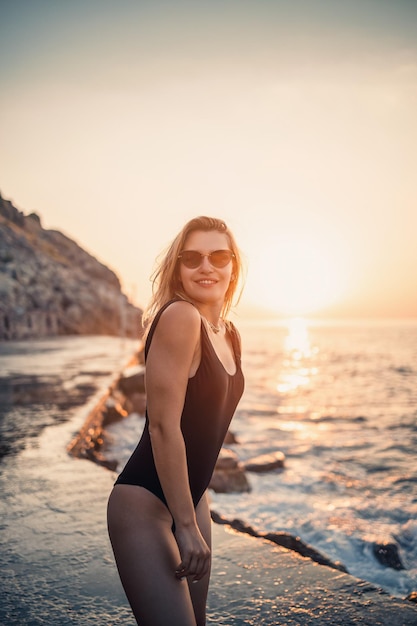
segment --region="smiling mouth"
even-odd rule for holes
[[[207,285],[213,285],[217,283],[217,281],[209,279],[204,279],[196,281],[198,283],[196,284]]]

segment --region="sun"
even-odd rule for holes
[[[324,241],[320,238],[307,235],[296,234],[269,237],[257,246],[249,260],[247,287],[248,296],[259,306],[271,309],[283,315],[294,316],[313,314],[335,303],[346,293],[348,281],[346,267],[344,263],[342,247],[338,248],[332,242]]]

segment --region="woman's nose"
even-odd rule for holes
[[[209,260],[208,256],[204,256],[202,259],[202,261],[200,267],[201,270],[206,272],[208,271],[212,271],[213,269],[213,267]]]

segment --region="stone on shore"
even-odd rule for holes
[[[118,381],[117,385],[124,395],[127,396],[138,393],[145,394],[145,366],[138,364],[129,367],[123,372]]]
[[[145,415],[146,407],[146,393],[135,392],[125,397],[124,404],[123,403],[124,408],[129,415],[133,413],[140,415],[140,416]]]
[[[280,451],[277,451],[262,455],[261,455],[247,461],[246,460],[245,467],[246,471],[253,472],[261,473],[283,468],[285,461],[285,455]]]
[[[211,481],[208,487],[217,493],[236,493],[249,492],[251,489],[247,478],[245,472],[243,464],[239,460],[237,454],[233,451],[227,448],[222,448],[219,455]]]
[[[102,426],[105,427],[118,422],[122,420],[127,416],[127,412],[117,400],[113,396],[109,396],[106,400],[102,418]]]
[[[218,524],[227,525],[239,532],[247,534],[251,536],[267,540],[280,546],[293,551],[304,557],[308,558],[317,563],[348,574],[347,568],[343,564],[338,561],[334,562],[314,548],[302,541],[299,537],[295,537],[289,533],[281,532],[269,533],[256,531],[253,527],[238,519],[228,520],[214,511],[211,511],[211,516],[213,521]]]
[[[109,408],[114,422],[116,410],[112,401],[111,390],[104,395],[96,406],[89,412],[83,425],[67,447],[67,451],[73,456],[77,458],[89,460],[112,471],[116,470],[118,463],[116,459],[107,459],[102,453],[102,449],[104,445],[104,430],[103,425]]]
[[[391,568],[397,570],[401,570],[405,569],[398,551],[398,546],[394,543],[389,542],[379,543],[377,542],[373,544],[373,553],[376,558],[383,566]]]

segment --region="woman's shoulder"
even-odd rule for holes
[[[196,307],[190,302],[178,299],[167,302],[158,312],[153,321],[146,339],[145,350],[145,355],[147,354],[152,340],[155,334],[164,343],[172,345],[178,344],[179,345],[188,342],[194,343],[198,341],[201,327],[201,317]]]
[[[177,328],[184,327],[199,327],[201,324],[201,317],[199,311],[191,302],[185,300],[181,300],[173,300],[167,303],[161,310],[159,320],[163,323],[169,325],[174,324]]]

